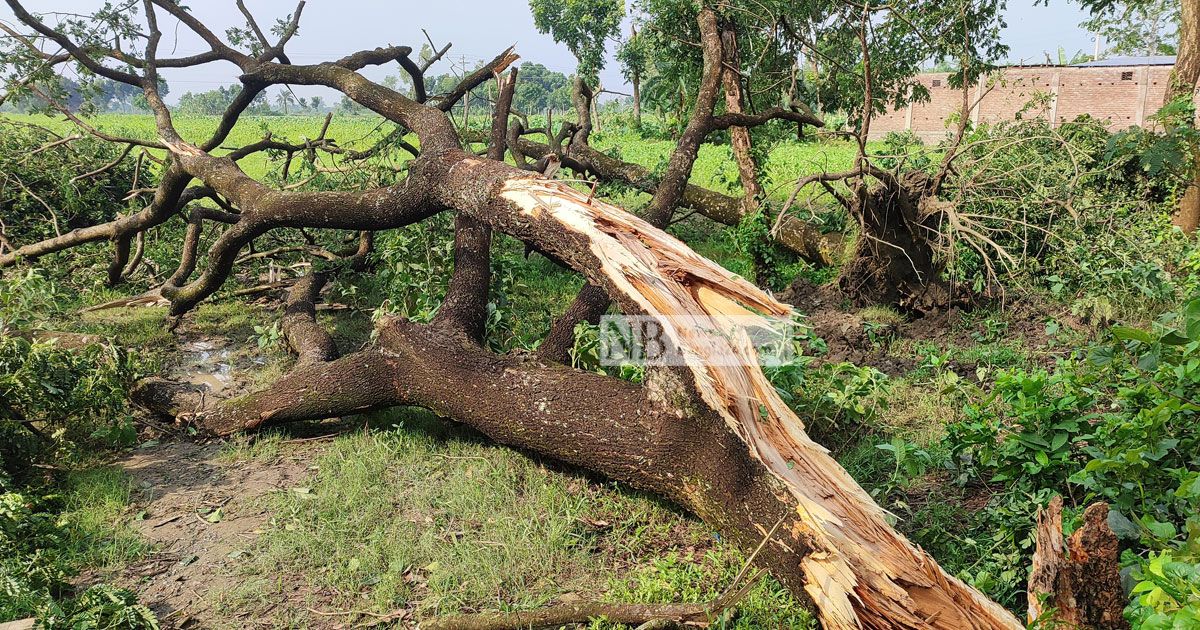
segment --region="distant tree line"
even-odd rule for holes
[[[519,66],[519,78],[513,100],[513,109],[528,114],[539,114],[550,108],[559,111],[565,111],[571,107],[571,86],[572,76],[551,70],[538,63],[526,62]],[[463,73],[449,72],[425,77],[426,92],[431,96],[448,92],[462,80]],[[489,81],[472,92],[469,107],[481,112],[486,111],[495,98],[495,85]],[[398,76],[387,76],[381,82],[384,86],[411,97],[413,93],[411,80],[405,73]],[[368,113],[364,108],[343,96],[336,106],[338,112],[352,115]],[[463,106],[462,102],[454,107],[453,112],[461,114]],[[478,68],[465,68],[467,74]]]
[[[149,111],[142,91],[138,88],[104,78],[96,78],[77,80],[66,77],[57,77],[57,80],[49,84],[39,86],[45,95],[74,112],[84,111],[93,112],[115,112],[132,113]],[[41,97],[34,94],[19,94],[4,102],[0,111],[27,113],[46,110],[51,106]],[[159,90],[164,96],[170,92],[167,84],[160,79]]]

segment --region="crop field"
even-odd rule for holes
[[[764,184],[771,199],[784,200],[791,191],[791,184],[799,177],[816,172],[846,170],[851,164],[855,151],[854,144],[846,139],[806,143],[782,142],[772,149],[764,169]],[[268,134],[277,139],[297,141],[318,136],[325,119],[324,115],[310,115],[243,117],[236,126],[224,146],[238,147],[260,140]],[[646,139],[623,130],[615,133],[598,132],[593,134],[592,145],[599,150],[615,153],[625,160],[653,169],[664,167],[675,144],[670,140]],[[693,183],[728,194],[738,187],[736,166],[729,145],[704,144],[690,179]],[[334,114],[327,135],[345,149],[367,149],[388,134],[394,126],[375,116],[351,116]],[[147,114],[100,114],[89,121],[94,127],[109,133],[150,140],[157,137],[153,117]],[[214,116],[178,115],[174,120],[176,127],[187,141],[201,142],[215,130],[219,119]],[[4,113],[8,119],[40,125],[64,134],[77,133],[73,123],[60,117]],[[283,156],[262,153],[243,160],[240,164],[248,174],[257,178],[279,169]],[[398,163],[406,162],[409,156],[401,150],[391,157]],[[472,126],[483,127],[488,121],[481,117],[471,121]],[[532,135],[532,139],[544,142],[544,136]],[[405,139],[416,144],[416,137],[411,135]]]

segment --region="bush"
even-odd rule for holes
[[[60,494],[47,492],[34,485],[20,486],[0,472],[0,595],[0,621],[36,617],[40,628],[105,629],[155,629],[159,627],[155,614],[137,602],[133,593],[104,584],[94,585],[73,598],[70,582],[85,558],[78,553],[79,537],[87,537],[90,545],[98,538],[118,538],[121,532],[91,531],[68,515],[68,501]]]
[[[1078,316],[1103,322],[1111,321],[1120,309],[1149,314],[1175,303],[1190,287],[1185,273],[1187,262],[1195,257],[1195,246],[1169,223],[1180,184],[1145,166],[1160,150],[1156,132],[1139,131],[1113,135],[1103,121],[1084,116],[1054,128],[1042,119],[1021,119],[977,127],[968,135],[945,193],[963,225],[987,237],[1013,257],[1010,261],[994,250],[993,245],[962,231],[947,261],[950,276],[980,291],[992,281],[985,254],[1003,282],[1040,286],[1073,305]],[[939,160],[916,160],[901,137],[892,138],[893,151],[906,155],[907,166],[931,170]]]
[[[117,213],[130,207],[124,198],[134,187],[135,177],[139,187],[153,186],[153,179],[145,167],[138,174],[135,160],[128,156],[113,168],[102,174],[73,181],[76,177],[113,161],[121,155],[122,147],[87,136],[47,149],[42,148],[64,139],[51,131],[35,125],[0,119],[0,211],[6,223],[5,234],[15,247],[54,236],[56,231],[63,232],[112,220]]]
[[[1178,310],[1163,314],[1150,328],[1112,327],[1108,341],[1094,343],[1085,355],[1060,363],[1053,372],[1007,371],[998,376],[992,397],[967,409],[967,419],[950,427],[947,442],[954,457],[949,463],[960,472],[960,480],[1007,481],[1011,492],[1043,496],[1052,491],[1070,497],[1077,507],[1100,499],[1111,504],[1115,521],[1128,524],[1118,534],[1137,543],[1136,552],[1126,554],[1139,582],[1126,616],[1141,628],[1181,628],[1194,626],[1200,607],[1200,451],[1200,297]]]

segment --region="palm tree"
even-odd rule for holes
[[[296,98],[290,90],[285,89],[280,91],[276,98],[276,104],[281,108],[283,115],[288,115],[290,106],[296,103]]]

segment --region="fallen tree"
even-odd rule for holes
[[[525,448],[659,494],[688,508],[745,549],[757,545],[776,522],[781,525],[757,560],[795,594],[812,602],[825,628],[1020,628],[1015,616],[947,573],[889,525],[887,516],[822,447],[812,441],[762,371],[744,327],[719,336],[706,329],[711,319],[734,316],[753,322],[791,317],[791,309],[750,283],[704,258],[648,221],[557,181],[500,162],[508,112],[499,105],[488,158],[465,152],[445,110],[474,85],[505,71],[516,58],[507,50],[431,107],[419,87],[413,99],[371,81],[358,72],[366,66],[397,62],[420,87],[423,74],[404,45],[367,50],[317,65],[292,65],[283,53],[304,8],[298,5],[281,40],[246,52],[230,46],[183,7],[169,0],[143,0],[144,26],[121,22],[121,41],[145,41],[141,53],[108,45],[117,35],[101,31],[83,45],[29,13],[18,0],[6,0],[19,20],[41,39],[63,49],[67,58],[101,76],[140,87],[155,116],[160,145],[169,151],[152,205],[133,219],[119,219],[100,231],[40,245],[39,256],[95,238],[111,238],[122,270],[135,235],[180,212],[198,197],[216,198],[224,209],[191,214],[194,223],[224,226],[198,275],[195,238],[182,245],[179,270],[161,290],[176,315],[185,314],[226,282],[245,247],[274,229],[298,228],[378,231],[409,225],[441,212],[456,213],[455,269],[443,308],[429,325],[392,317],[379,322],[375,344],[338,358],[312,316],[322,278],[316,275],[294,287],[286,313],[286,335],[301,358],[295,369],[261,392],[225,402],[206,399],[203,392],[156,380],[141,387],[140,399],[219,436],[295,421],[335,417],[398,405],[421,406],[474,427],[499,442]],[[498,230],[529,244],[586,277],[626,314],[646,316],[662,324],[665,338],[684,360],[680,365],[650,368],[644,386],[529,358],[491,353],[480,344],[488,292],[490,230]],[[404,178],[392,185],[355,191],[305,192],[276,189],[249,177],[236,160],[265,147],[245,146],[222,158],[211,154],[256,93],[279,84],[328,86],[418,135],[421,145]],[[200,65],[220,61],[236,65],[244,88],[212,138],[198,146],[181,138],[158,91],[158,68]],[[206,43],[210,50],[188,58],[159,58],[159,14],[172,16]],[[685,187],[691,161],[681,158],[665,179],[676,197]],[[50,66],[66,62],[28,42],[31,60]],[[713,11],[702,9],[698,20],[706,37],[716,31]],[[694,129],[748,122],[745,117],[698,122]],[[675,199],[663,196],[661,185],[651,210],[673,209]],[[685,148],[693,161],[699,130]],[[788,118],[784,109],[759,116]]]
[[[596,149],[584,142],[571,141],[565,148],[552,147],[529,139],[520,134],[511,147],[525,156],[558,155],[561,162],[583,174],[593,176],[600,181],[619,183],[652,195],[657,189],[657,182],[650,170],[637,164],[618,159]],[[841,234],[824,234],[816,227],[790,214],[783,217],[778,228],[772,235],[773,239],[805,260],[818,266],[827,266],[835,263],[842,245]],[[689,183],[684,189],[680,205],[724,225],[737,226],[743,217],[743,203],[741,199]],[[476,140],[477,136],[467,134],[467,140]]]

